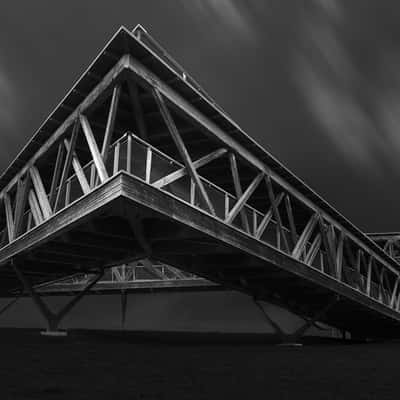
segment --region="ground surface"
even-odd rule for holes
[[[268,344],[230,343],[159,343],[154,337],[150,340],[107,334],[72,333],[68,338],[47,338],[39,336],[37,331],[13,330],[2,329],[0,333],[1,362],[0,367],[0,399],[175,399],[242,399],[246,400],[262,398],[271,399],[396,399],[400,388],[400,343],[370,344],[328,344],[306,345],[301,348],[280,347]]]

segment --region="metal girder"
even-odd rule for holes
[[[19,180],[17,187],[17,191],[15,203],[16,203],[15,207],[14,224],[14,234],[16,237],[19,236],[22,226],[25,209],[28,197],[28,193],[30,188],[30,184],[29,177],[27,176]]]
[[[270,200],[272,210],[277,224],[277,227],[282,238],[284,243],[285,249],[288,253],[290,250],[290,248],[284,231],[282,222],[276,200],[272,185],[271,179],[269,175],[267,175],[266,177],[265,175],[265,180],[268,192],[269,202]]]
[[[234,187],[236,196],[238,199],[242,198],[243,194],[243,192],[239,173],[238,168],[236,157],[234,153],[229,153],[229,158],[231,169]],[[240,213],[242,224],[247,233],[248,231],[249,233],[249,225],[247,215],[244,209],[242,208],[241,207]],[[227,218],[229,217],[228,215]]]
[[[32,183],[42,212],[44,219],[50,218],[52,214],[52,209],[48,200],[46,190],[44,186],[39,172],[37,168],[34,165],[29,171],[31,178]]]
[[[79,121],[78,117],[74,123],[70,142],[67,151],[66,160],[65,158],[64,166],[62,171],[57,193],[55,197],[53,208],[56,211],[61,199],[61,196],[63,192],[64,186],[67,180],[70,169],[72,162],[77,139],[80,127]],[[64,143],[59,145],[64,146],[65,144],[65,140]],[[54,172],[57,173],[57,171]],[[54,199],[54,194],[53,197]]]
[[[215,211],[213,206],[206,191],[202,182],[194,166],[190,156],[182,139],[171,115],[167,107],[161,94],[155,89],[153,91],[154,97],[157,103],[164,120],[177,147],[178,150],[187,168],[199,191],[209,210],[215,216]]]
[[[5,193],[3,197],[4,207],[5,207],[6,223],[8,233],[9,241],[11,242],[14,238],[14,229],[15,229],[13,212],[10,198],[8,194],[9,193]]]
[[[83,193],[88,194],[91,190],[90,185],[80,162],[75,151],[73,151],[72,154],[72,166],[75,173],[75,175],[78,180]],[[66,138],[63,143],[68,151],[71,147],[71,146]],[[71,182],[71,179],[69,179],[69,182]]]
[[[121,86],[119,84],[114,87],[109,111],[108,115],[107,122],[102,145],[101,154],[104,163],[106,163],[108,157],[108,153],[109,147],[111,143],[114,130],[115,123],[121,91]]]
[[[272,219],[274,213],[272,205],[270,209],[266,214],[265,214],[262,220],[256,230],[256,232],[255,236],[259,239],[263,234],[268,225]],[[284,193],[280,193],[275,199],[274,206],[275,208],[279,207],[280,204],[284,197]]]
[[[235,218],[243,208],[244,207],[246,203],[254,192],[261,181],[264,177],[264,173],[259,173],[254,179],[243,194],[242,195],[237,201],[225,220],[225,222],[229,224],[232,223]]]
[[[83,131],[90,150],[91,155],[99,177],[102,183],[108,179],[108,174],[105,167],[102,156],[99,150],[92,130],[90,124],[88,120],[85,116],[81,114],[80,117],[81,126]]]
[[[186,167],[185,167],[173,172],[166,176],[157,180],[151,184],[157,188],[161,188],[172,183],[173,182],[183,177],[188,175],[188,171]],[[219,158],[227,153],[227,149],[219,149],[206,155],[193,162],[193,168],[198,169],[203,166],[218,158]]]
[[[57,186],[59,183],[62,171],[62,163],[64,156],[65,152],[65,148],[63,144],[59,142],[57,156],[52,179],[50,191],[49,196],[49,202],[52,209],[54,207],[54,203],[56,199],[57,190]]]
[[[35,192],[32,190],[30,190],[28,198],[31,211],[35,224],[36,225],[37,225],[41,224],[44,220],[44,218],[38,201]]]
[[[306,226],[305,227],[292,252],[292,256],[295,258],[299,258],[300,256],[303,252],[306,244],[309,240],[313,232],[315,227],[317,224],[319,217],[317,214],[313,214]]]

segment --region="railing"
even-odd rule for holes
[[[319,236],[315,234],[309,236],[304,242],[303,248],[298,255],[294,256],[296,241],[287,222],[279,224],[275,215],[269,210],[266,214],[251,206],[246,202],[242,209],[249,226],[249,231],[244,225],[240,214],[228,224],[251,236],[280,250],[313,268],[357,290],[387,306],[398,310],[400,306],[400,297],[395,293],[397,286],[393,283],[399,276],[394,274],[385,278],[391,282],[385,285],[384,274],[392,274],[391,270],[385,270],[385,266],[377,261],[370,258],[370,266],[365,265],[359,260],[358,266],[350,264],[343,256],[342,263],[342,272],[340,276],[331,267],[327,250],[321,246],[317,248],[315,244]],[[111,145],[105,165],[108,174],[111,178],[120,171],[124,171],[152,185],[169,175],[177,171],[181,171],[180,177],[159,188],[198,209],[210,213],[194,182],[186,172],[185,166],[131,133],[127,133]],[[60,211],[86,194],[83,189],[82,176],[84,176],[90,191],[100,184],[93,161],[81,168],[80,174],[73,174],[65,183],[61,189],[60,198],[56,211]],[[200,176],[201,181],[206,190],[215,211],[214,217],[225,223],[229,213],[237,202],[238,198],[209,181]],[[31,209],[24,214],[20,235],[29,231],[41,223],[33,213]],[[381,272],[381,277],[374,277],[372,271],[372,260]],[[262,234],[258,234],[258,229],[267,216],[268,221]],[[290,243],[290,248],[283,246],[284,239]],[[332,236],[339,236],[339,232],[333,231]],[[298,235],[297,240],[302,240]]]
[[[130,133],[123,136],[118,142],[114,143],[114,167],[112,174],[122,170],[128,172],[146,182],[151,184],[174,172],[185,168],[185,166],[144,141]],[[187,175],[186,175],[161,188],[166,191],[197,208],[207,212],[208,210],[195,187],[193,180]],[[224,220],[231,209],[237,201],[237,197],[222,189],[208,180],[200,177],[215,208],[216,215],[219,219]],[[248,217],[252,222],[250,230],[254,233],[258,225],[265,215],[250,205],[246,204],[244,209]],[[239,219],[235,219],[232,224],[240,229],[244,229]],[[276,221],[272,218],[270,224],[276,226]],[[264,239],[270,232],[267,231],[264,235]],[[288,228],[283,228],[288,232]],[[275,245],[279,245],[278,240]]]
[[[72,203],[85,195],[82,188],[82,184],[78,175],[75,173],[66,179],[65,185],[61,188],[61,192],[59,195],[60,187],[58,186],[55,193],[61,198],[60,199],[55,210],[57,212],[67,207]],[[115,169],[115,164],[118,164],[118,159],[119,157],[115,150],[118,147],[120,147],[120,143],[126,141],[127,134],[110,146],[109,156],[106,166],[109,175],[112,176],[121,169]],[[97,177],[94,162],[90,161],[83,166],[81,171],[89,185],[88,189],[91,190],[98,186],[100,182]],[[24,213],[21,224],[19,235],[20,236],[33,229],[35,226],[40,224],[39,220],[35,222],[35,218],[31,209],[30,209]],[[6,227],[0,231],[0,239],[8,228]],[[49,200],[49,196],[47,193],[47,197]]]
[[[77,174],[73,174],[66,180],[65,184],[61,189],[60,200],[55,211],[59,211],[70,205],[72,203],[82,197],[84,194]],[[19,236],[20,236],[28,232],[44,221],[39,221],[37,216],[35,216],[31,209],[30,209],[23,214]],[[98,183],[94,182],[93,179],[94,163],[91,161],[85,165],[82,169],[83,174],[88,181],[93,183],[90,187],[92,190]],[[1,237],[8,227],[5,227],[0,233],[0,237]],[[56,193],[58,193],[60,189],[58,186]]]
[[[183,164],[178,162],[133,134],[129,133],[114,144],[113,165],[113,174],[123,170],[148,183],[153,184],[169,174],[185,168]],[[341,278],[337,278],[334,271],[329,269],[328,256],[326,249],[320,248],[312,261],[307,263],[311,267],[361,292],[387,306],[393,308],[390,291],[383,284],[369,277],[369,288],[367,288],[368,279],[367,272],[363,273],[343,260],[343,273]],[[160,189],[175,196],[196,208],[209,213],[207,206],[202,200],[190,176],[185,175]],[[235,196],[222,189],[208,180],[200,177],[202,182],[215,209],[215,217],[224,222],[229,212],[238,200]],[[249,221],[250,231],[247,233],[239,217],[230,224],[254,237],[261,222],[267,215],[246,203],[243,208]],[[258,239],[287,253],[282,244],[282,234],[279,229],[276,219],[272,216],[264,232]],[[311,251],[315,237],[311,237],[305,243],[303,252],[305,254]],[[290,230],[287,226],[283,226],[284,235],[290,237]],[[296,243],[292,243],[293,248]]]

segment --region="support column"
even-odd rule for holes
[[[0,315],[2,315],[4,313],[13,305],[19,300],[20,296],[19,295],[10,301],[0,309]]]
[[[265,310],[261,303],[261,300],[256,299],[258,298],[253,297],[253,300],[255,304],[261,311],[263,315],[268,322],[273,328],[277,337],[280,342],[284,342],[285,339],[287,335],[286,334],[281,328],[278,323],[275,322],[269,315]]]
[[[300,342],[306,331],[325,315],[329,310],[332,307],[340,300],[339,296],[335,295],[327,304],[327,305],[310,318],[305,319],[306,322],[300,327],[292,333],[288,333],[284,332],[282,328],[269,316],[262,305],[260,300],[254,297],[253,300],[259,309],[260,309],[267,320],[273,327],[275,329],[276,335],[281,345],[296,346],[303,346]]]
[[[126,314],[127,308],[127,294],[126,290],[122,290],[121,293],[121,328],[124,329],[125,329]]]
[[[18,278],[23,285],[25,291],[28,292],[41,314],[45,319],[47,323],[47,330],[41,332],[42,335],[55,336],[66,336],[66,331],[60,331],[58,328],[61,321],[101,278],[104,274],[104,270],[100,270],[91,280],[85,288],[75,296],[73,297],[71,301],[66,304],[59,312],[55,313],[51,311],[29,280],[23,273],[16,260],[12,260],[11,264]]]

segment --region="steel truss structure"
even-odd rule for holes
[[[400,260],[400,233],[369,233],[368,236],[393,258],[399,262]]]
[[[387,247],[382,248],[357,228],[242,131],[233,121],[167,53],[140,25],[133,32],[120,28],[96,59],[0,178],[1,274],[0,288],[6,294],[16,287],[15,271],[26,289],[33,294],[33,285],[75,273],[101,273],[106,268],[148,258],[252,295],[256,299],[276,302],[309,319],[315,318],[358,335],[397,336],[400,325],[400,266]]]
[[[177,269],[173,267],[146,259],[110,268],[105,272],[103,277],[97,282],[90,292],[94,294],[115,293],[128,292],[164,290],[183,290],[187,289],[206,290],[211,290],[220,288],[218,285],[189,273]],[[36,291],[44,295],[60,295],[71,294],[82,291],[92,278],[93,274],[79,274],[53,282],[51,281],[35,286]]]

